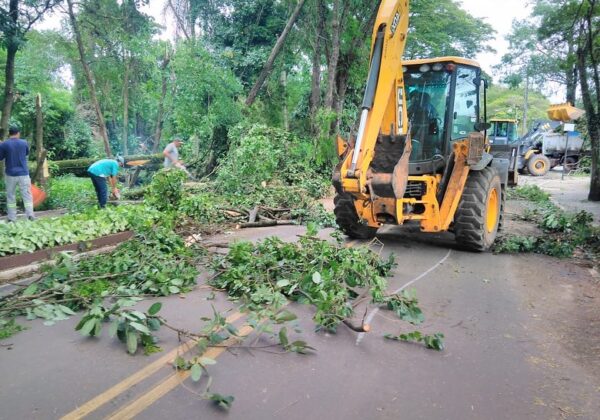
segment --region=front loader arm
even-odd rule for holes
[[[341,167],[340,180],[343,191],[366,197],[367,173],[374,155],[375,144],[380,133],[396,136],[406,135],[407,129],[407,117],[402,66],[402,60],[408,28],[408,17],[409,9],[408,0],[382,0],[373,30],[370,66],[368,80],[362,105],[359,129],[354,147],[347,155]]]

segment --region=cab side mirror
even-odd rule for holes
[[[486,122],[479,122],[474,125],[474,130],[478,132],[488,130],[491,128],[491,124]]]

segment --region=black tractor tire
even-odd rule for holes
[[[454,228],[456,241],[461,248],[471,251],[481,252],[489,250],[495,240],[502,221],[501,213],[503,209],[504,192],[502,188],[500,178],[495,168],[487,167],[480,171],[473,171],[469,174],[454,220]]]
[[[529,159],[527,163],[528,172],[533,176],[543,176],[547,174],[551,167],[550,160],[545,156],[541,154],[533,154]]]
[[[378,229],[364,224],[359,218],[354,204],[354,200],[352,196],[348,194],[337,194],[334,199],[334,212],[336,217],[336,221],[341,230],[348,236],[353,239],[370,239],[374,238]]]

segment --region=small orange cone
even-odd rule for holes
[[[31,191],[33,202],[34,207],[37,207],[42,204],[45,200],[47,196],[45,192],[41,189],[32,184],[31,187]]]

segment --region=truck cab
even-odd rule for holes
[[[517,142],[519,138],[517,133],[518,129],[518,121],[514,119],[499,119],[495,118],[490,120],[492,126],[488,133],[488,136],[490,144],[498,146],[508,145]]]

